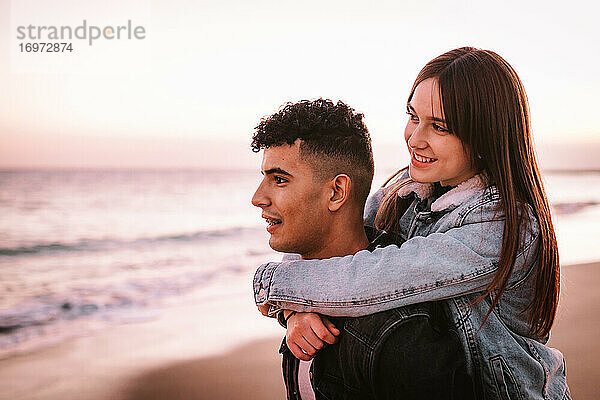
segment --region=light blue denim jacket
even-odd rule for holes
[[[325,260],[298,260],[263,264],[256,272],[253,285],[256,304],[272,304],[279,308],[315,312],[335,316],[361,316],[415,303],[445,299],[453,321],[460,333],[466,355],[468,370],[476,383],[479,399],[570,399],[566,381],[566,368],[562,353],[528,336],[527,307],[534,293],[537,246],[539,242],[537,220],[529,208],[528,222],[521,229],[521,243],[512,275],[498,305],[483,325],[490,303],[490,298],[470,306],[492,280],[497,268],[503,237],[504,218],[499,206],[500,197],[494,186],[487,187],[479,174],[436,199],[431,198],[434,185],[412,183],[400,189],[399,196],[414,199],[400,220],[400,246],[389,246],[369,251],[361,251],[352,256],[338,257]],[[373,226],[376,213],[388,188],[380,190],[369,198],[365,210],[365,224]]]

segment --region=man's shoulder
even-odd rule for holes
[[[370,244],[367,248],[368,251],[372,251],[376,248],[381,247],[385,247],[392,244],[397,244],[395,236],[388,233],[382,230],[379,230],[370,226],[365,226],[365,231]]]
[[[401,307],[359,317],[341,318],[343,331],[354,339],[360,341],[369,348],[373,349],[391,337],[399,337],[406,336],[404,340],[418,341],[417,332],[431,329],[440,332],[447,330],[450,322],[443,301],[420,303]],[[402,333],[389,336],[397,331]],[[334,323],[339,321],[333,319]]]

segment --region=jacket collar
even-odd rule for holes
[[[465,181],[441,196],[432,203],[431,207],[431,211],[442,211],[450,208],[454,208],[463,203],[474,195],[486,188],[485,181],[483,174],[478,174]],[[413,181],[401,187],[397,192],[401,198],[413,193],[421,200],[429,198],[433,193],[434,185],[431,183],[421,183]]]

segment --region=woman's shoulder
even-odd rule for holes
[[[472,224],[483,223],[487,225],[497,227],[497,229],[503,230],[505,215],[500,194],[495,185],[486,185],[475,192],[447,215],[452,218],[452,226],[457,227]],[[517,209],[520,219],[520,251],[527,249],[539,237],[539,223],[532,206],[525,202],[517,202]]]
[[[465,199],[457,205],[453,211],[461,223],[471,223],[483,220],[502,220],[506,217],[502,205],[502,199],[500,193],[494,184],[483,186],[465,195]],[[526,202],[516,202],[518,214],[522,217],[523,222],[537,226],[537,218],[531,205]]]
[[[505,216],[502,206],[501,196],[496,186],[489,182],[487,176],[483,173],[474,176],[448,191],[431,203],[431,212],[443,214],[448,226],[456,227],[468,224],[495,221],[503,221]],[[424,199],[430,197],[433,192],[433,184],[408,181],[409,177],[407,170],[392,183],[379,189],[369,197],[366,203],[364,215],[365,225],[374,226],[375,217],[386,195],[394,190],[398,196],[405,198],[415,195],[417,199]],[[538,229],[537,219],[532,207],[526,203],[517,203],[523,221],[532,235],[536,233]]]

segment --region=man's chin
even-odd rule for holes
[[[275,251],[283,253],[296,253],[295,249],[290,248],[293,247],[279,242],[272,237],[269,241],[269,246]]]

